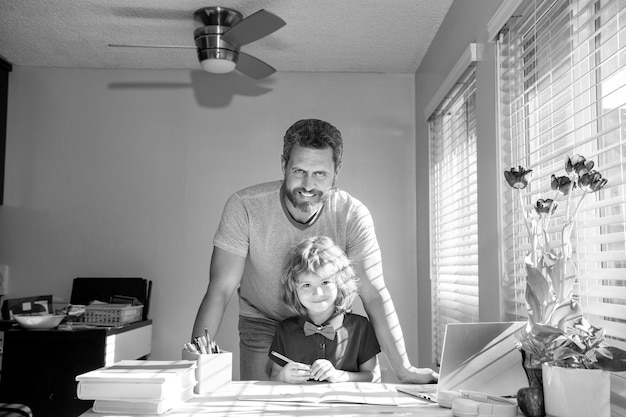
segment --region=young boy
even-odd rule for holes
[[[296,316],[280,322],[268,354],[273,361],[271,379],[292,383],[302,383],[310,379],[331,382],[360,381],[372,381],[379,376],[377,354],[381,351],[372,326],[366,317],[350,313],[350,307],[358,291],[358,279],[345,253],[327,236],[306,238],[290,251],[282,277],[283,299]]]

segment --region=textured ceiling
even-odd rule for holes
[[[266,37],[242,47],[243,51],[268,63],[281,72],[355,72],[378,73],[415,73],[453,0],[394,0],[385,2],[366,0],[264,0],[260,1],[224,0],[214,3],[184,0],[1,0],[0,5],[0,56],[15,66],[91,68],[186,69],[200,69],[195,50],[189,49],[111,48],[108,44],[149,44],[194,46],[193,30],[201,24],[193,19],[193,12],[201,7],[220,6],[236,9],[246,17],[260,9],[265,9],[286,20],[286,26]]]

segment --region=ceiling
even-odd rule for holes
[[[367,0],[263,0],[259,1],[223,0],[216,3],[206,3],[195,0],[1,0],[0,5],[0,56],[15,66],[78,68],[170,69],[200,69],[195,51],[191,49],[112,48],[107,44],[146,44],[194,46],[193,30],[201,24],[193,18],[193,12],[203,7],[220,6],[236,9],[246,17],[261,9],[274,13],[287,22],[284,27],[264,38],[242,47],[243,51],[270,64],[280,72],[350,72],[373,73],[415,73],[453,0],[395,0],[386,2]]]

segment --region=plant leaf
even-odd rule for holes
[[[526,288],[525,296],[528,307],[528,314],[529,322],[534,325],[542,320],[543,314],[541,303],[535,294],[527,283]]]
[[[537,322],[544,322],[544,318],[545,308],[550,300],[551,296],[550,289],[550,283],[542,273],[540,270],[526,263],[527,276],[526,299],[535,316]]]
[[[564,331],[569,327],[573,326],[574,322],[582,318],[583,312],[580,304],[570,300],[566,300],[562,302],[553,310],[548,318],[547,323]]]
[[[563,268],[564,259],[562,255],[556,258],[553,263],[551,268],[547,272],[551,280],[552,285],[554,290],[556,294],[561,294],[561,287],[563,284],[560,279],[561,275],[561,271],[565,268]]]
[[[609,351],[613,358],[608,358],[603,355],[602,356],[603,350],[598,350],[597,354],[598,361],[594,364],[594,368],[602,369],[613,372],[619,372],[626,371],[626,352],[616,347],[609,346],[605,348],[609,350]]]

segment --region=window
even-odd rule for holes
[[[451,88],[429,118],[430,144],[430,158],[432,215],[431,242],[432,266],[431,270],[433,322],[433,361],[439,363],[445,327],[449,323],[478,321],[478,287],[477,202],[477,147],[475,105],[476,78],[474,64],[469,64],[460,77],[455,77]]]
[[[551,198],[550,174],[563,175],[565,157],[578,153],[596,162],[596,167],[609,182],[605,188],[588,196],[583,203],[572,237],[574,260],[578,268],[576,292],[585,313],[594,324],[604,327],[613,344],[626,349],[626,165],[626,3],[622,0],[524,0],[499,34],[498,50],[501,120],[501,161],[503,170],[520,165],[533,170],[532,195],[524,203],[530,206],[539,198]],[[516,196],[509,187],[502,187],[504,257],[506,320],[525,319],[526,311],[524,296],[525,281],[524,256],[529,247]]]

